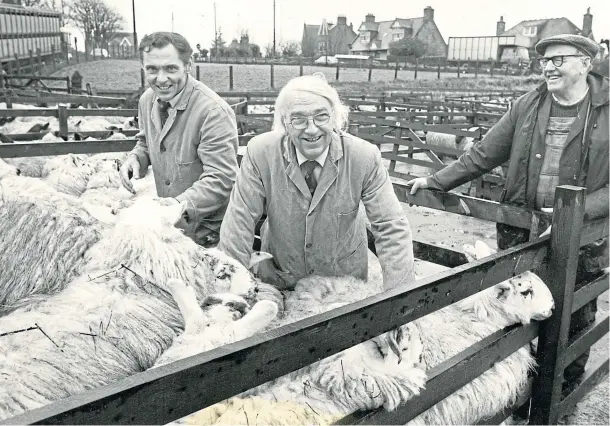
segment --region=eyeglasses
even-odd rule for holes
[[[330,114],[325,112],[324,113],[320,113],[313,116],[297,116],[290,118],[289,122],[294,129],[298,130],[302,130],[307,128],[310,118],[317,127],[322,126],[328,123],[330,119]]]
[[[548,58],[544,57],[538,58],[539,63],[542,68],[546,67],[546,66],[550,60],[556,68],[562,66],[565,61],[565,58],[570,57],[586,57],[583,55],[559,55],[561,56],[556,56]]]

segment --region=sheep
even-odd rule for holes
[[[541,320],[550,317],[553,307],[552,295],[544,283],[529,271],[445,308],[414,321],[387,335],[395,338],[387,338],[386,357],[391,355],[390,348],[412,367],[408,374],[415,375],[431,368],[492,333],[514,323],[529,323],[531,319]],[[333,409],[333,395],[329,394],[324,381],[315,370],[324,364],[317,363],[309,367],[309,376],[301,376],[303,369],[243,393],[233,398],[214,405],[183,419],[187,423],[206,421],[217,424],[241,424],[247,421],[246,416],[271,424],[285,423],[289,418],[291,424],[327,424],[329,415],[332,422],[354,410],[341,412]],[[494,414],[514,401],[526,382],[528,373],[535,363],[527,348],[522,348],[473,381],[414,419],[408,424],[472,424]],[[286,298],[286,313],[283,320],[296,320],[325,309],[341,306],[343,300],[351,301],[360,290],[365,297],[375,292],[367,284],[354,279],[325,279],[318,277],[310,277],[298,283],[294,293]],[[370,368],[375,357],[368,353],[367,357],[343,363],[342,367]],[[301,385],[305,377],[318,395],[308,395]],[[407,399],[402,397],[395,405],[384,404],[386,409],[392,409]],[[402,366],[391,369],[391,374],[397,375]],[[358,376],[356,371],[341,377]],[[341,382],[341,378],[333,377],[333,383]],[[377,377],[368,372],[366,377]],[[340,401],[349,401],[345,395]],[[357,407],[368,410],[373,407]],[[258,399],[268,400],[262,403]]]
[[[208,266],[213,255],[197,245],[173,225],[181,219],[185,204],[161,206],[154,200],[142,199],[113,216],[91,206],[87,206],[96,217],[106,220],[108,224],[100,241],[86,252],[79,277],[66,284],[61,291],[43,300],[39,300],[0,318],[0,330],[10,333],[2,337],[0,348],[0,420],[51,402],[128,376],[152,367],[184,327],[182,318],[167,290],[170,279],[177,278],[192,286],[199,298],[218,293],[228,293],[232,288]],[[257,285],[256,280],[251,276],[250,285]],[[238,295],[232,295],[240,300],[246,299]],[[234,267],[240,266],[235,260]]]
[[[549,289],[540,278],[529,270],[512,278],[413,322],[419,330],[423,343],[422,361],[426,368],[430,369],[489,335],[510,325],[518,323],[527,324],[532,320],[544,320],[550,316],[554,307],[552,296]],[[505,359],[497,363],[490,369],[411,421],[409,424],[473,424],[488,418],[515,402],[527,382],[528,373],[535,367],[535,361],[528,347],[523,347]],[[477,242],[474,247],[467,245],[463,249],[471,259],[479,259],[494,252],[483,243]]]
[[[174,340],[171,347],[164,352],[156,361],[154,368],[239,340],[252,335],[264,328],[275,318],[278,312],[278,305],[272,301],[264,300],[255,303],[251,310],[246,312],[248,304],[243,298],[229,293],[221,296],[224,303],[216,303],[207,307],[210,309],[203,311],[197,301],[197,295],[195,289],[179,279],[170,279],[167,283],[168,290],[176,302],[184,320],[184,332]],[[235,318],[238,313],[243,315],[242,319]],[[235,308],[241,306],[241,310]]]
[[[308,366],[207,408],[183,419],[186,423],[200,424],[204,421],[219,424],[227,424],[247,422],[243,410],[250,419],[255,418],[264,424],[294,423],[299,424],[327,424],[355,411],[383,407],[393,411],[397,406],[418,393],[425,383],[425,371],[418,366],[421,346],[418,330],[408,323],[395,331],[389,332]],[[285,315],[271,323],[270,328],[285,324],[350,303],[381,291],[382,283],[367,283],[351,277],[327,277],[311,276],[298,281],[294,291],[286,295]],[[278,417],[278,413],[285,413],[286,417]],[[272,405],[264,401],[274,401]]]
[[[88,163],[85,155],[80,155],[68,154],[47,160],[43,168],[43,175],[45,180],[58,191],[75,196],[79,196],[86,190],[89,177],[96,171]]]
[[[0,133],[0,143],[14,143],[15,141],[13,139],[6,135],[1,132]]]
[[[85,251],[101,238],[101,228],[95,219],[89,215],[77,198],[58,192],[43,180],[27,177],[17,176],[17,168],[0,161],[0,316],[43,295],[52,294],[62,289],[65,283],[76,276],[78,267],[82,262]]]

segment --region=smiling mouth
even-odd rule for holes
[[[323,136],[321,135],[313,138],[301,138],[304,140],[308,142],[311,142],[312,143],[317,141]]]
[[[173,85],[169,85],[163,86],[157,85],[156,87],[163,91],[165,91],[169,90],[172,86]]]
[[[549,81],[555,81],[560,79],[560,76],[550,75],[552,76],[548,76]]]

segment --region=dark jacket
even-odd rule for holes
[[[545,134],[549,119],[552,98],[544,83],[537,88],[520,97],[513,106],[487,134],[484,138],[455,162],[441,170],[428,179],[428,187],[447,191],[476,178],[509,160],[504,189],[499,202],[534,209],[536,190],[545,151]],[[586,79],[590,88],[591,98],[586,135],[583,143],[583,133],[589,104],[583,103],[566,142],[560,161],[559,185],[573,185],[585,187],[587,191],[585,211],[586,218],[608,217],[609,147],[609,122],[608,79],[591,72]],[[507,227],[498,225],[498,247],[503,249],[527,240],[528,230],[521,231],[522,236],[512,241],[502,240]],[[513,229],[507,236],[520,233]],[[607,242],[604,251],[607,257]]]

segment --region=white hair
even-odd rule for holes
[[[276,100],[274,110],[274,120],[272,130],[284,133],[286,132],[284,121],[289,106],[295,92],[301,92],[308,93],[320,96],[326,99],[330,102],[332,110],[331,118],[335,131],[347,130],[349,109],[342,103],[336,90],[327,83],[326,79],[322,73],[317,72],[311,75],[297,77],[291,80],[281,89]]]

